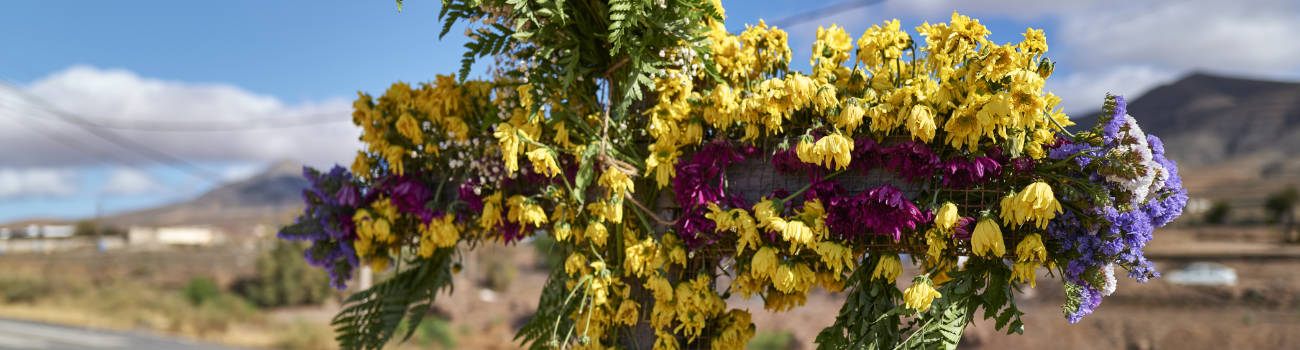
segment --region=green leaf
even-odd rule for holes
[[[575,178],[575,189],[571,194],[574,200],[580,204],[585,203],[584,193],[587,187],[591,182],[593,176],[595,159],[599,150],[599,144],[597,140],[589,144],[585,148],[580,161],[580,166]]]

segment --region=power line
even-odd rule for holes
[[[782,18],[771,22],[773,26],[788,27],[814,20],[820,18],[842,13],[842,12],[873,5],[884,2],[884,0],[861,0],[857,1],[848,1],[831,5]]]
[[[81,116],[59,109],[47,101],[26,92],[7,82],[2,82],[0,85],[14,92],[14,94],[27,102],[64,121],[72,124],[103,140],[146,157],[154,161],[177,169],[199,178],[213,182],[219,182],[221,177],[182,159],[144,145],[103,129],[89,126],[94,123]]]
[[[103,151],[87,145],[75,139],[59,133],[52,129],[46,128],[39,123],[25,123],[17,117],[15,112],[14,119],[16,124],[40,134],[50,140],[66,147],[86,154],[92,156],[92,160],[99,163],[108,164],[103,159],[114,158],[123,163],[130,164],[130,161],[115,154]],[[0,107],[9,107],[9,111],[18,112],[21,111],[14,105],[6,103],[0,103]],[[5,102],[1,99],[0,102]]]
[[[112,124],[93,121],[88,118],[70,119],[58,119],[58,120],[95,128],[135,131],[170,132],[225,132],[317,126],[345,122],[351,122],[351,118],[338,118],[342,115],[347,115],[350,111],[340,110],[329,112],[324,112],[300,115],[293,118],[287,118],[244,120],[233,121],[223,120],[133,120],[128,123],[119,122]],[[14,91],[15,95],[23,93],[20,89],[7,82],[2,84]],[[24,95],[19,98],[30,99]]]

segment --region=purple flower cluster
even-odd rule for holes
[[[304,257],[311,265],[324,268],[330,275],[330,282],[333,287],[340,289],[346,288],[346,281],[351,278],[353,268],[358,265],[358,258],[351,244],[355,236],[355,227],[352,221],[352,215],[361,203],[361,193],[351,174],[344,168],[336,166],[325,175],[312,168],[304,167],[303,174],[310,184],[303,191],[303,197],[306,207],[302,215],[297,218],[294,224],[285,227],[277,234],[280,239],[296,241],[308,241],[313,244],[304,252]]]
[[[1147,134],[1144,141],[1150,149],[1152,162],[1165,171],[1153,181],[1151,192],[1146,201],[1129,205],[1129,201],[1118,199],[1114,196],[1127,196],[1130,190],[1115,185],[1114,181],[1098,173],[1105,166],[1093,161],[1102,158],[1110,148],[1119,147],[1132,141],[1118,139],[1126,121],[1124,98],[1116,96],[1108,107],[1114,110],[1113,118],[1101,121],[1102,137],[1100,144],[1091,144],[1086,140],[1067,140],[1057,143],[1049,153],[1050,158],[1060,160],[1078,154],[1073,163],[1075,172],[1109,193],[1109,200],[1102,203],[1083,203],[1087,211],[1083,213],[1066,211],[1049,223],[1046,232],[1050,240],[1057,242],[1053,247],[1055,256],[1066,258],[1063,276],[1071,290],[1067,293],[1070,300],[1066,305],[1067,319],[1072,323],[1091,313],[1100,303],[1104,292],[1113,290],[1111,264],[1127,268],[1131,277],[1142,283],[1160,275],[1143,253],[1145,246],[1153,237],[1154,230],[1167,224],[1181,214],[1187,199],[1176,164],[1166,157],[1163,145],[1158,137]],[[1097,220],[1092,220],[1082,220],[1080,214]]]
[[[977,156],[968,159],[959,155],[948,159],[938,166],[942,185],[948,188],[964,189],[976,185],[981,185],[1001,175],[1001,164],[992,158],[984,156]]]
[[[906,141],[884,149],[879,155],[887,168],[896,172],[905,179],[913,182],[925,179],[934,175],[934,171],[940,164],[940,159],[925,143],[917,141]]]
[[[679,162],[676,167],[676,176],[673,180],[673,188],[676,201],[682,207],[682,213],[674,225],[677,234],[687,246],[693,249],[714,243],[717,239],[714,223],[705,217],[710,203],[717,203],[731,207],[745,207],[744,199],[739,196],[728,193],[723,186],[726,182],[725,168],[732,163],[745,160],[741,152],[752,151],[743,149],[739,152],[727,142],[713,142],[703,146],[700,151],[694,154],[689,161]]]
[[[895,241],[900,241],[904,230],[914,230],[918,224],[928,221],[930,215],[920,210],[903,196],[899,190],[889,185],[882,185],[854,195],[847,195],[842,186],[834,182],[827,181],[813,185],[807,197],[821,200],[827,211],[826,223],[829,231],[837,237],[847,239],[860,237],[867,233],[890,236]]]

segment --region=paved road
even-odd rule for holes
[[[14,320],[0,319],[0,349],[6,350],[11,349],[79,350],[84,349],[160,349],[164,350],[181,349],[227,350],[232,348],[196,343],[186,340],[159,337],[143,334],[93,330]]]

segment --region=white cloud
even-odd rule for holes
[[[1241,1],[1197,0],[1160,2],[1126,1],[1109,3],[1083,11],[1060,13],[1061,31],[1054,39],[1071,47],[1081,65],[1093,67],[1121,64],[1146,64],[1181,70],[1210,70],[1240,74],[1264,75],[1293,73],[1300,68],[1300,41],[1293,37],[1300,29],[1300,3],[1291,0]]]
[[[63,197],[70,196],[76,193],[78,189],[77,178],[77,173],[69,169],[39,168],[28,168],[22,169],[2,168],[0,172],[0,199],[7,199],[33,197]]]
[[[325,166],[334,163],[348,163],[360,145],[358,140],[359,130],[349,122],[351,103],[343,98],[290,105],[270,96],[257,94],[230,85],[189,83],[146,78],[126,70],[73,66],[36,81],[26,87],[28,93],[97,124],[154,127],[194,122],[210,125],[264,126],[275,123],[275,119],[300,121],[310,116],[335,119],[339,122],[319,123],[303,126],[208,132],[172,132],[125,130],[101,130],[190,162],[238,162],[267,163],[280,159],[297,159],[315,166]],[[0,149],[25,151],[0,153],[0,163],[21,167],[85,165],[99,163],[145,163],[149,159],[98,138],[76,125],[68,123],[7,91],[0,92]]]
[[[221,177],[223,181],[232,182],[246,179],[266,169],[265,165],[259,164],[244,164],[242,165],[237,165],[229,167],[222,172]]]
[[[148,173],[136,169],[125,167],[116,167],[109,175],[101,190],[103,193],[113,195],[136,195],[153,193],[162,189],[158,180]]]

